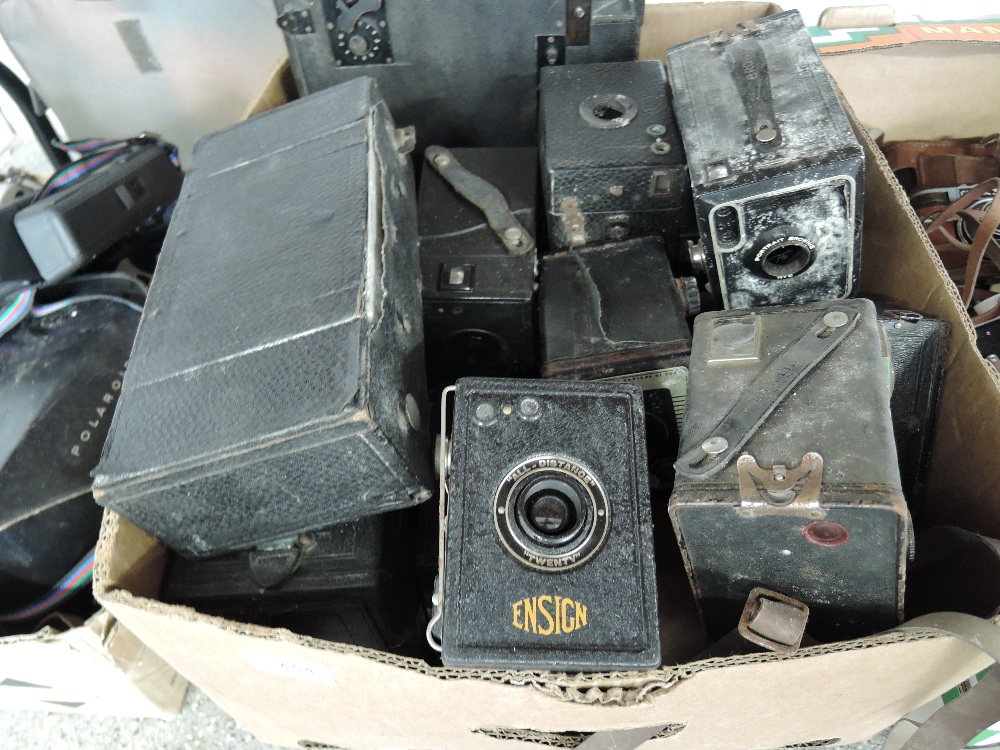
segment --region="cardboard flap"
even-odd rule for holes
[[[101,610],[80,627],[58,633],[49,627],[31,635],[0,639],[0,701],[5,708],[144,718],[168,719],[178,714],[188,683],[106,611]]]

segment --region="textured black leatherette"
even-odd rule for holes
[[[122,399],[94,479],[95,497],[180,552],[195,555],[219,553],[418,502],[431,482],[428,455],[414,186],[410,159],[397,151],[392,120],[373,80],[359,79],[277,109],[205,138],[198,144],[165,242],[124,383]]]

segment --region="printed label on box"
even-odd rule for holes
[[[281,676],[311,681],[331,686],[338,685],[332,671],[328,666],[315,662],[256,650],[244,649],[243,655],[247,663],[258,670]]]
[[[820,54],[839,53],[877,47],[893,47],[921,41],[971,41],[1000,43],[1000,18],[980,21],[899,23],[895,26],[829,30],[818,27],[809,27],[810,35]]]

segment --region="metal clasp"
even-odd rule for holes
[[[823,460],[820,454],[811,451],[804,455],[798,466],[789,468],[779,463],[768,469],[761,467],[753,456],[744,453],[737,459],[737,469],[740,498],[738,512],[742,515],[801,515],[813,518],[824,518],[827,512],[820,506],[820,499],[823,469]]]

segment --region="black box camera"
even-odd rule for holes
[[[670,246],[676,246],[683,229],[693,229],[694,221],[690,205],[690,187],[681,138],[670,103],[663,64],[657,60],[552,67],[541,71],[539,134],[543,184],[552,250],[560,250],[596,243],[616,241],[645,234],[662,233]]]
[[[798,12],[781,13],[678,45],[667,51],[668,71],[674,97],[674,107],[686,151],[701,242],[692,252],[692,264],[708,273],[718,305],[730,309],[848,298],[857,293],[861,246],[864,153]]]
[[[448,491],[446,538],[440,591],[442,660],[448,666],[527,669],[602,670],[656,667],[660,662],[660,654],[641,390],[637,385],[526,380],[462,378],[456,386]]]

